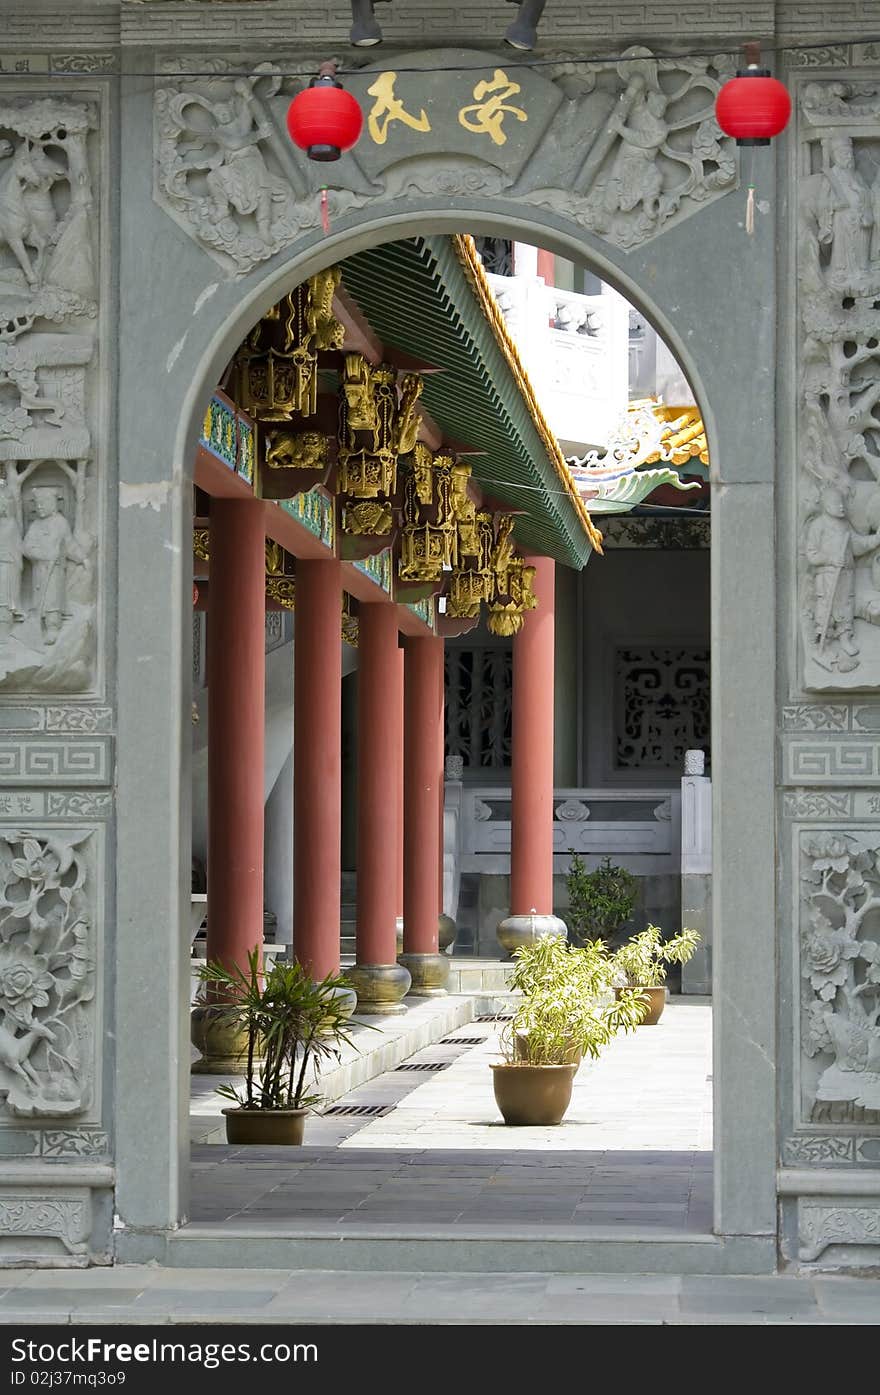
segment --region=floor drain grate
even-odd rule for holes
[[[442,1039],[441,1044],[462,1045],[473,1045],[482,1044],[487,1040],[482,1036],[476,1036],[474,1037],[450,1037]]]
[[[478,1023],[489,1023],[510,1021],[514,1018],[512,1013],[499,1013],[497,1014],[489,1014],[477,1016],[474,1021]]]
[[[338,1117],[366,1117],[375,1118],[384,1116],[392,1112],[394,1105],[390,1104],[337,1104],[331,1106],[323,1111],[323,1117],[333,1116]]]
[[[435,1072],[447,1069],[451,1062],[436,1061],[415,1063],[411,1062],[404,1063],[394,1068],[398,1071],[421,1072]]]

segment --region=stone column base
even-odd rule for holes
[[[247,1032],[224,1020],[220,1009],[203,1004],[192,1009],[191,1016],[191,1041],[202,1053],[202,1059],[192,1065],[191,1072],[224,1075],[243,1074],[246,1066],[247,1046]]]
[[[357,992],[358,1012],[364,1015],[392,1015],[406,1012],[406,1007],[401,1001],[409,990],[411,981],[409,972],[401,965],[395,963],[382,965],[357,965],[345,969],[345,976],[352,984]]]
[[[395,922],[396,930],[396,955],[399,956],[403,950],[404,921],[402,915],[397,917]]]
[[[448,995],[446,986],[449,976],[449,960],[447,955],[443,953],[432,954],[406,953],[399,956],[398,962],[408,970],[411,977],[412,985],[410,992],[412,996],[427,997],[438,997]]]
[[[496,936],[506,953],[511,957],[516,949],[532,943],[544,935],[555,935],[567,938],[567,929],[564,922],[554,915],[532,913],[525,915],[510,915],[498,925]]]

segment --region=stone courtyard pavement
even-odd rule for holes
[[[727,1325],[880,1324],[880,1280],[797,1276],[756,1277],[594,1274],[360,1272],[220,1269],[172,1269],[153,1266],[125,1266],[120,1268],[64,1271],[8,1271],[0,1277],[0,1323],[24,1331],[38,1324],[138,1324],[202,1322],[226,1324],[313,1323],[352,1324],[640,1324]]]
[[[307,1121],[307,1146],[298,1150],[238,1148],[212,1144],[194,1145],[191,1220],[195,1223],[302,1223],[342,1226],[348,1234],[367,1226],[530,1227],[557,1234],[565,1227],[708,1233],[712,1228],[711,1077],[711,1008],[706,1000],[672,1000],[660,1024],[616,1039],[597,1062],[585,1062],[576,1078],[571,1107],[560,1127],[511,1129],[503,1125],[494,1102],[489,1061],[498,1059],[497,1024],[472,1022],[337,1101],[336,1112]],[[373,1119],[358,1112],[367,1108],[389,1111]]]

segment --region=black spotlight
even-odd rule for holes
[[[546,0],[509,0],[519,5],[519,11],[517,17],[507,30],[504,37],[506,43],[518,50],[533,50],[537,41],[537,28],[545,7]]]
[[[351,0],[352,22],[350,33],[350,41],[355,46],[369,47],[380,44],[383,39],[382,31],[375,17],[374,10],[374,0]]]

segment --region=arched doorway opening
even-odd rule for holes
[[[343,266],[347,264],[347,258],[342,257],[342,264]],[[199,420],[204,420],[204,412],[202,412],[200,417],[199,415]],[[650,795],[650,785],[648,785],[648,789],[647,791]],[[703,1227],[707,1229],[707,1224]],[[587,812],[587,816],[589,816],[589,812]],[[385,246],[389,246],[386,243]],[[290,281],[289,286],[290,288]],[[643,784],[644,786],[644,779]],[[357,253],[356,256],[357,258]],[[323,269],[325,268],[320,268]]]

